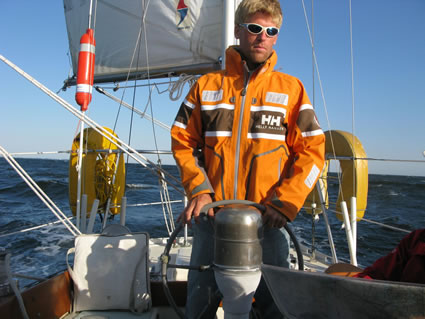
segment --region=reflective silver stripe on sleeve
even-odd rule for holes
[[[206,131],[205,134],[206,137],[230,137],[232,136],[232,132],[230,131]]]
[[[187,100],[186,98],[183,102],[183,104],[184,104],[188,107],[192,109],[196,108],[195,107],[195,105],[194,104],[187,101]]]
[[[310,189],[314,186],[314,182],[315,182],[317,178],[320,173],[320,171],[318,167],[314,164],[313,165],[312,169],[311,169],[309,174],[305,180],[304,182],[306,186]]]
[[[321,129],[317,130],[316,130],[308,132],[302,132],[302,136],[305,137],[309,137],[316,136],[324,134],[323,130]]]
[[[175,126],[179,127],[183,129],[186,129],[187,127],[188,126],[180,122],[175,121],[173,124],[173,126]]]
[[[212,193],[213,193],[213,189],[209,182],[207,180],[202,183],[202,184],[195,187],[192,191],[192,195],[193,195],[204,190],[208,190]]]
[[[301,104],[300,111],[300,112],[306,110],[314,110],[313,106],[310,104],[303,104],[302,106]]]

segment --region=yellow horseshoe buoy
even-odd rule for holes
[[[110,213],[115,215],[120,213],[121,200],[125,189],[125,169],[124,156],[120,153],[109,152],[109,150],[116,150],[119,148],[92,128],[86,128],[84,132],[81,181],[81,194],[87,194],[87,216],[89,216],[94,199],[99,199],[98,213],[104,213],[107,205],[108,198],[110,198]],[[78,152],[80,145],[80,133],[73,140],[69,164],[69,200],[72,212],[75,216],[76,212],[78,173],[77,169],[78,157]],[[104,128],[117,137],[117,136],[110,128]]]
[[[327,162],[319,180],[321,184],[322,194],[326,201],[326,205],[328,205],[328,195],[326,179],[328,175],[329,162],[334,156],[339,157],[346,157],[346,159],[338,159],[341,171],[341,183],[339,189],[335,210],[341,213],[340,203],[344,200],[347,204],[348,212],[351,213],[351,197],[356,197],[356,208],[357,222],[363,218],[367,205],[368,183],[368,164],[367,160],[357,159],[360,158],[366,158],[366,154],[362,145],[358,138],[348,132],[337,130],[325,131],[326,142],[325,150]],[[315,188],[308,196],[304,206],[308,213],[312,213],[311,203],[317,203],[317,207],[316,212],[320,214],[321,210],[317,188]],[[336,214],[337,218],[343,222],[342,214]],[[352,158],[357,158],[353,161]]]

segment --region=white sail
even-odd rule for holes
[[[129,73],[146,79],[149,70],[149,77],[162,77],[169,73],[177,74],[182,73],[201,74],[219,68],[218,62],[223,51],[222,44],[223,24],[223,0],[145,0],[98,0],[97,5],[93,4],[92,27],[95,31],[96,46],[95,71],[95,82],[125,81]],[[64,8],[74,75],[77,71],[80,36],[86,31],[88,25],[89,7],[90,1],[74,0],[64,0]],[[141,45],[137,47],[139,33]]]

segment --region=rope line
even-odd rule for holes
[[[199,76],[191,75],[181,74],[178,79],[177,81],[173,82],[170,81],[169,88],[168,87],[169,93],[170,91],[169,96],[170,100],[175,101],[179,100],[181,98],[183,91],[184,86],[187,82],[191,88],[196,81],[198,77]]]

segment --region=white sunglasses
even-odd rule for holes
[[[261,33],[265,30],[268,37],[274,37],[279,33],[279,29],[275,27],[265,27],[261,25],[253,23],[243,23],[238,25],[247,29],[249,33],[256,35],[260,34]]]

